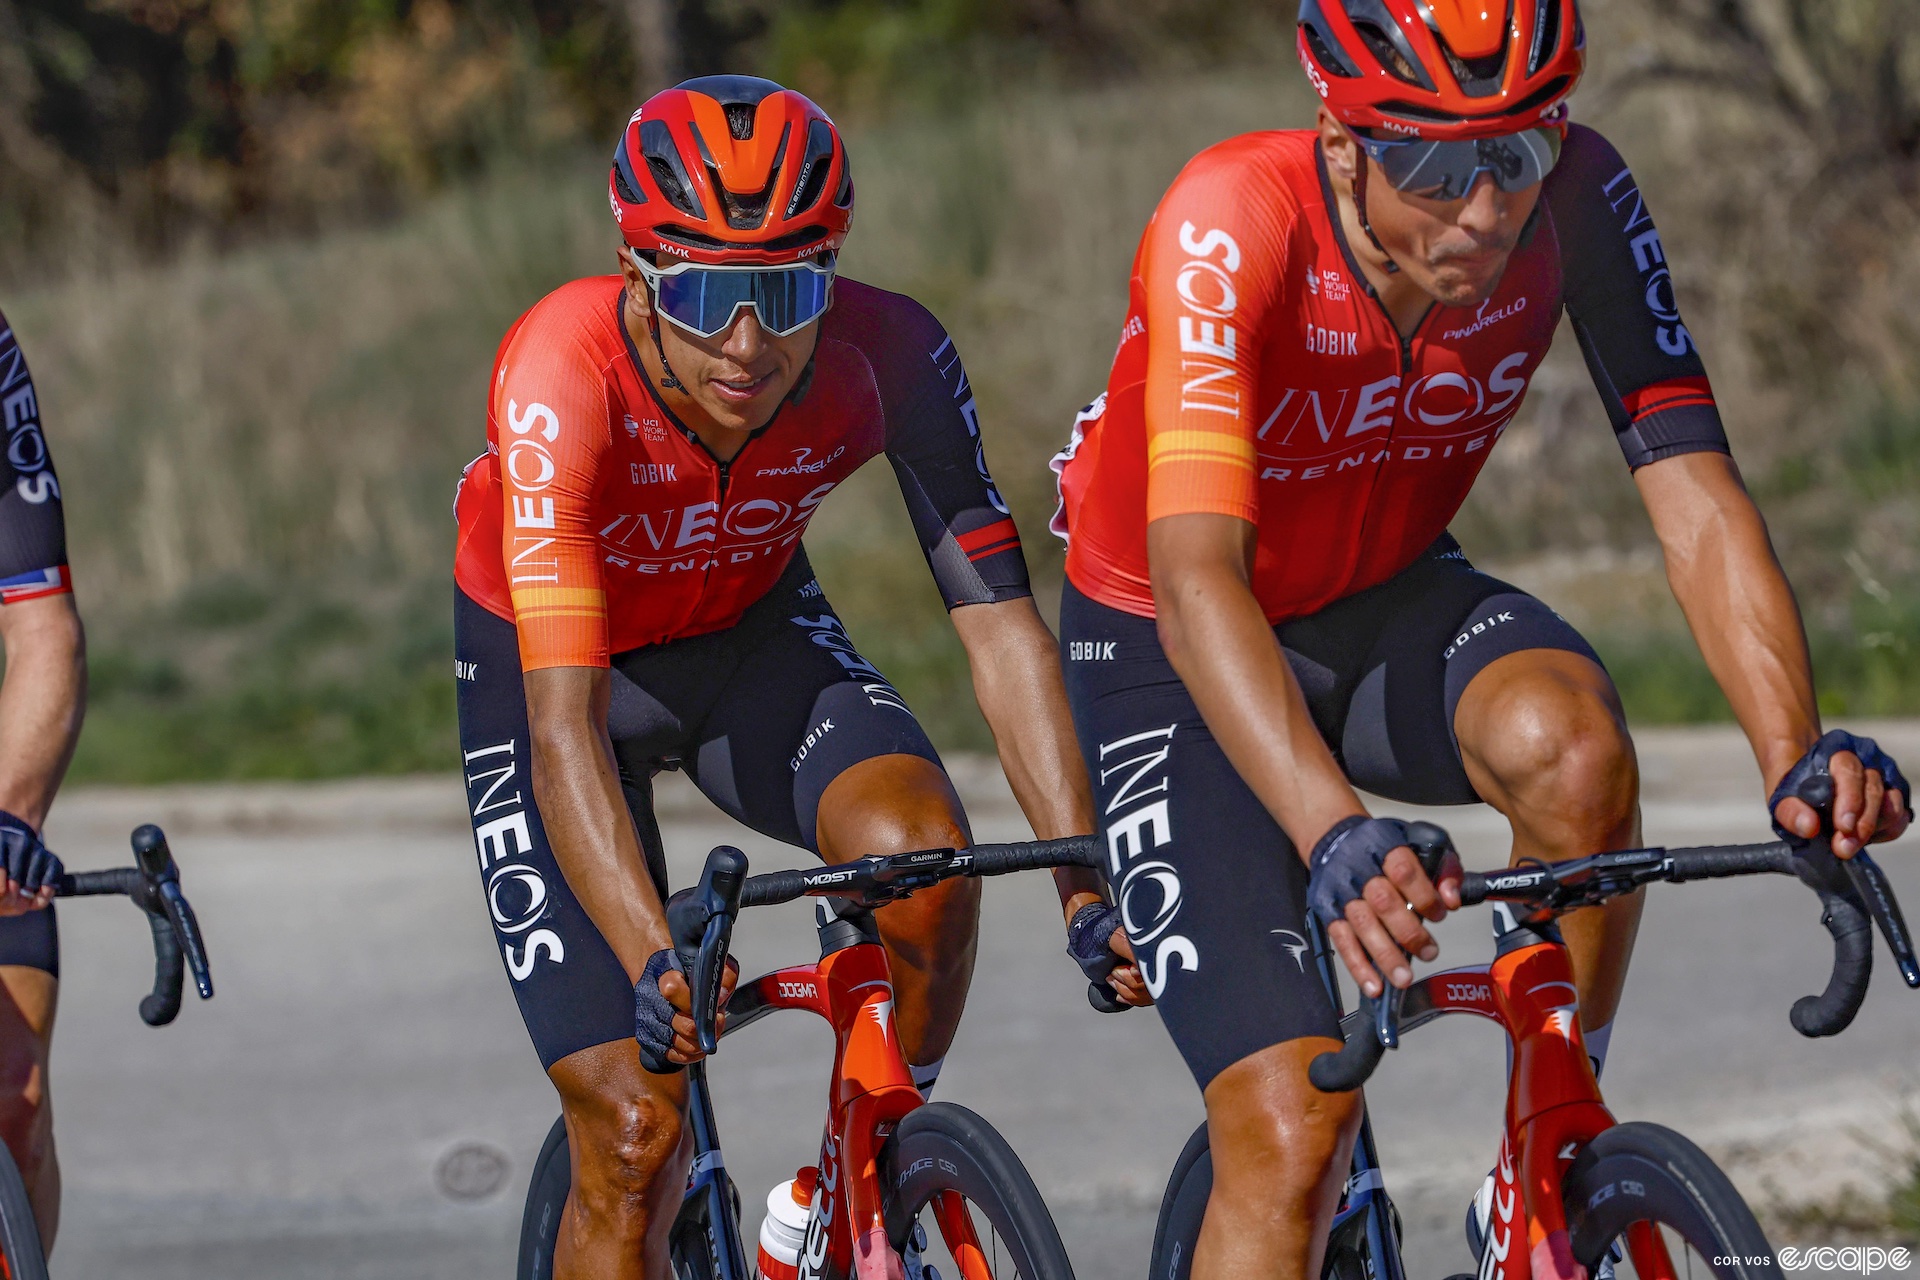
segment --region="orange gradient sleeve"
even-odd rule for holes
[[[609,444],[607,394],[601,360],[562,315],[535,316],[522,326],[504,357],[493,390],[492,408],[505,504],[502,553],[517,627],[523,671],[558,666],[606,667],[609,662],[609,628],[593,502],[599,466]]]
[[[1286,236],[1296,210],[1294,197],[1269,176],[1259,154],[1258,134],[1217,145],[1194,159],[1176,180],[1155,212],[1140,265],[1149,345],[1144,401],[1147,460],[1147,521],[1178,514],[1218,513],[1258,522],[1255,448],[1257,383],[1266,319],[1282,293]]]

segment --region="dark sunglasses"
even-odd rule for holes
[[[699,337],[710,338],[728,329],[740,307],[753,307],[762,328],[775,336],[789,336],[821,316],[830,304],[834,271],[833,254],[823,254],[817,259],[787,267],[724,267],[682,262],[661,270],[636,254],[632,258],[654,292],[656,308],[673,324]]]
[[[1455,200],[1468,194],[1481,173],[1489,173],[1501,191],[1518,192],[1541,182],[1556,165],[1562,148],[1563,128],[1550,125],[1493,137],[1460,140],[1378,139],[1355,133],[1355,139],[1395,189],[1428,199]]]

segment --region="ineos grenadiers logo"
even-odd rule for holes
[[[1655,339],[1659,348],[1669,356],[1680,357],[1695,349],[1690,333],[1680,319],[1671,276],[1659,234],[1654,227],[1629,169],[1624,168],[1601,188],[1612,209],[1623,217],[1622,231],[1630,236],[1629,245],[1643,286],[1645,305],[1656,321]]]
[[[515,983],[528,979],[541,959],[556,966],[565,960],[565,946],[559,934],[550,928],[534,928],[549,912],[552,893],[538,868],[511,859],[533,853],[533,843],[524,800],[517,778],[517,739],[463,753],[479,865],[484,875],[490,914],[502,944],[503,958]],[[483,815],[505,810],[500,816],[482,821]]]
[[[15,488],[21,499],[36,506],[61,497],[58,481],[50,468],[49,454],[41,427],[36,394],[22,352],[9,328],[0,330],[0,427],[4,428],[7,461],[17,475]]]
[[[1099,785],[1103,790],[1111,777],[1120,776],[1120,785],[1104,807],[1110,878],[1116,885],[1123,919],[1151,994],[1159,998],[1173,969],[1198,972],[1201,957],[1192,939],[1171,931],[1182,906],[1183,894],[1177,870],[1170,862],[1143,857],[1148,851],[1168,845],[1172,838],[1169,801],[1170,779],[1166,771],[1176,725],[1124,737],[1100,747]]]

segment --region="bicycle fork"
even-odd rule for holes
[[[703,1061],[688,1066],[688,1117],[694,1135],[694,1155],[684,1198],[673,1229],[671,1249],[680,1276],[709,1274],[714,1280],[749,1280],[751,1271],[741,1239],[738,1206],[719,1140]],[[695,1250],[706,1255],[702,1260],[687,1256]]]

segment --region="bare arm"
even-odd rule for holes
[[[553,667],[525,673],[530,722],[533,789],[554,855],[570,888],[625,968],[630,982],[637,982],[652,954],[672,944],[662,905],[650,878],[622,792],[606,722],[611,682],[606,668]]]
[[[1058,645],[1030,597],[1001,602],[958,607],[950,615],[968,655],[977,700],[993,734],[1003,770],[1035,834],[1043,840],[1098,831],[1089,781],[1073,727],[1060,671]],[[1102,876],[1093,868],[1061,867],[1053,873],[1065,920],[1069,922],[1084,906],[1105,901]],[[1117,968],[1108,981],[1125,1002],[1139,1006],[1150,1002],[1136,965]],[[1131,960],[1131,948],[1121,930],[1115,930],[1111,944],[1121,956]]]
[[[1709,668],[1748,737],[1768,792],[1821,735],[1809,653],[1796,600],[1771,546],[1763,518],[1745,488],[1733,459],[1717,452],[1678,455],[1640,468],[1634,475],[1664,552],[1668,579]],[[1836,853],[1848,857],[1872,838],[1893,838],[1904,826],[1904,812],[1883,791],[1877,774],[1866,774],[1850,754],[1835,758]],[[1807,836],[1818,830],[1815,814],[1797,799],[1781,804],[1781,820]]]
[[[62,594],[0,606],[0,639],[6,654],[5,678],[0,683],[0,808],[41,829],[73,753],[83,720],[86,689],[85,636],[72,595]]]
[[[1321,738],[1291,670],[1249,583],[1256,529],[1250,521],[1219,514],[1181,514],[1154,520],[1147,529],[1149,565],[1161,645],[1231,764],[1292,839],[1303,860],[1331,825],[1366,811]],[[1436,911],[1438,898],[1410,852],[1402,848],[1387,858],[1387,875],[1369,882],[1366,902],[1349,905],[1347,922],[1335,922],[1328,934],[1356,980],[1374,996],[1381,988],[1368,954],[1396,986],[1406,986],[1413,978],[1401,948],[1430,960],[1438,951],[1406,903],[1413,902],[1423,914]]]

